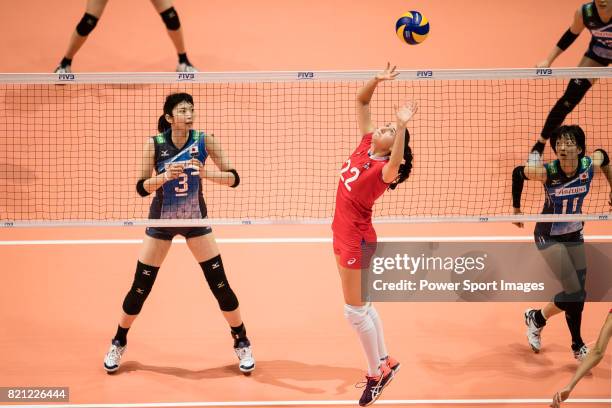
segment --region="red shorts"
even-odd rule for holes
[[[341,234],[334,232],[333,237],[333,249],[335,254],[339,256],[340,260],[340,265],[346,268],[353,269],[360,269],[369,266],[370,260],[376,248],[377,237],[372,225],[366,230],[356,230],[349,234],[345,233]]]

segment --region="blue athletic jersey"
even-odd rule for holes
[[[195,169],[185,168],[184,172],[176,179],[167,181],[157,190],[150,209],[149,218],[154,219],[198,219],[206,217],[206,207],[201,189],[200,176],[193,173]],[[176,147],[172,141],[170,130],[153,137],[155,148],[155,168],[157,175],[166,172],[166,166],[172,163],[180,163],[187,162],[193,157],[204,163],[208,155],[205,146],[205,132],[191,130],[184,146],[180,148]]]
[[[590,31],[592,38],[589,46],[595,55],[608,60],[612,60],[612,20],[605,24],[602,20],[593,1],[582,5],[582,12],[583,22],[586,28]]]
[[[579,160],[579,167],[575,174],[571,177],[567,177],[561,168],[559,160],[544,164],[548,175],[544,186],[546,195],[542,214],[581,214],[582,210],[582,204],[589,191],[594,172],[592,160],[590,157],[586,156]],[[583,223],[579,221],[574,222],[536,223],[536,231],[550,235],[562,235],[578,231],[583,228]]]

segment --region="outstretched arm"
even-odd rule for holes
[[[604,355],[612,333],[612,313],[609,313],[599,335],[598,339],[594,348],[590,350],[586,357],[577,369],[572,379],[568,385],[554,395],[552,404],[550,406],[553,408],[559,408],[562,402],[566,400],[578,382],[594,367],[601,361]]]
[[[545,68],[550,67],[557,57],[565,51],[576,39],[585,27],[583,22],[582,13],[582,9],[580,6],[576,11],[572,22],[569,29],[565,32],[558,42],[551,51],[545,60],[537,64],[537,68]]]
[[[372,132],[374,130],[374,126],[371,120],[369,105],[374,92],[379,82],[387,80],[393,80],[400,73],[395,71],[396,66],[390,67],[390,63],[388,63],[386,69],[367,82],[366,85],[359,90],[356,98],[358,119],[360,130],[362,135]]]

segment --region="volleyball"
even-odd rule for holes
[[[399,38],[404,42],[413,45],[423,42],[427,37],[430,27],[427,18],[417,11],[411,11],[403,14],[396,22],[396,32]]]

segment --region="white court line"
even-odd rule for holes
[[[217,402],[188,402],[166,403],[141,403],[119,404],[55,404],[26,405],[31,408],[150,408],[193,407],[251,407],[274,406],[315,406],[338,405],[345,405],[356,406],[356,400],[306,400],[304,401],[239,401]],[[456,405],[475,404],[479,405],[496,404],[547,404],[551,402],[551,398],[545,399],[450,399],[428,400],[378,400],[375,405]],[[612,399],[572,399],[565,401],[565,404],[610,404]],[[3,405],[10,407],[23,407],[24,405]]]
[[[533,236],[448,236],[444,237],[434,236],[423,236],[421,237],[379,237],[377,242],[467,242],[508,241],[533,242]],[[0,241],[0,246],[56,245],[103,245],[142,244],[144,239],[82,239],[78,240],[10,240]],[[218,244],[266,244],[331,243],[332,237],[314,237],[310,238],[306,237],[295,238],[283,237],[275,238],[216,238]],[[586,241],[593,241],[612,240],[612,235],[589,235],[584,237]],[[176,243],[185,243],[185,239],[180,238],[172,241]]]

